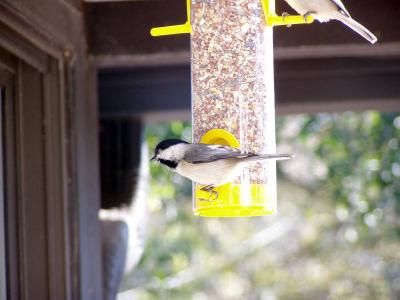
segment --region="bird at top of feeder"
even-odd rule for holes
[[[362,25],[353,19],[343,4],[340,0],[285,0],[289,5],[300,14],[306,17],[306,16],[311,15],[317,20],[321,22],[327,22],[331,20],[336,20],[341,22],[356,32],[367,40],[371,43],[375,43],[377,39],[375,35]]]
[[[239,149],[221,145],[196,143],[190,143],[177,139],[168,139],[160,142],[155,149],[155,154],[150,161],[156,161],[170,168],[179,174],[199,184],[204,185],[202,190],[209,192],[218,198],[218,193],[214,191],[214,187],[222,185],[231,181],[239,174],[242,169],[252,162],[272,159],[273,160],[285,160],[294,157],[288,154],[260,154],[245,152]]]

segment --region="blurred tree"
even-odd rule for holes
[[[151,165],[152,183],[152,194],[149,198],[152,215],[148,244],[139,266],[133,273],[126,276],[122,288],[121,299],[371,299],[400,299],[400,114],[371,112],[356,113],[348,112],[339,114],[327,114],[287,116],[278,120],[277,134],[280,151],[291,152],[297,156],[292,161],[279,164],[279,203],[280,213],[275,216],[239,219],[212,219],[193,217],[191,210],[191,185],[189,181],[155,163]],[[159,141],[167,137],[175,137],[191,140],[190,123],[175,121],[170,123],[148,125],[145,131],[151,152]]]

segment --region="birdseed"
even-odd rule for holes
[[[265,26],[264,14],[260,0],[192,0],[191,9],[191,23],[192,27],[191,44],[193,136],[194,142],[199,142],[202,136],[209,130],[218,128],[226,130],[233,134],[239,141],[243,151],[258,153],[275,153],[275,122],[273,68],[272,28]],[[255,163],[249,168],[244,170],[240,179],[235,181],[241,182],[246,179],[253,183],[260,183],[275,182],[275,161],[260,163]]]

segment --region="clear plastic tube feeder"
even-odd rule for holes
[[[191,23],[192,27],[191,42],[192,92],[193,142],[221,144],[239,148],[247,152],[262,153],[275,153],[275,124],[272,35],[272,27],[266,27],[261,0],[204,1],[194,0],[191,7]],[[208,192],[202,191],[199,184],[194,184],[194,213],[201,216],[218,217],[257,216],[275,213],[277,208],[276,191],[276,162],[272,160],[254,163],[243,171],[233,182],[214,188],[219,197],[210,197]]]
[[[273,54],[273,26],[294,24],[311,23],[312,19],[299,16],[290,16],[280,17],[275,14],[275,2],[271,0],[187,0],[188,21],[184,24],[151,29],[152,36],[186,33],[191,33],[192,106],[193,142],[225,145],[242,149],[247,152],[262,153],[276,153]],[[229,217],[258,216],[276,213],[277,207],[276,184],[276,163],[273,159],[260,162],[255,162],[243,170],[233,182],[213,188],[216,193],[201,190],[202,186],[194,183],[193,194],[193,214],[209,217]]]

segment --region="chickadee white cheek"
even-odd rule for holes
[[[159,155],[159,157],[160,159],[177,161],[181,160],[183,158],[185,151],[185,144],[179,144],[172,146],[167,149],[163,150]]]

